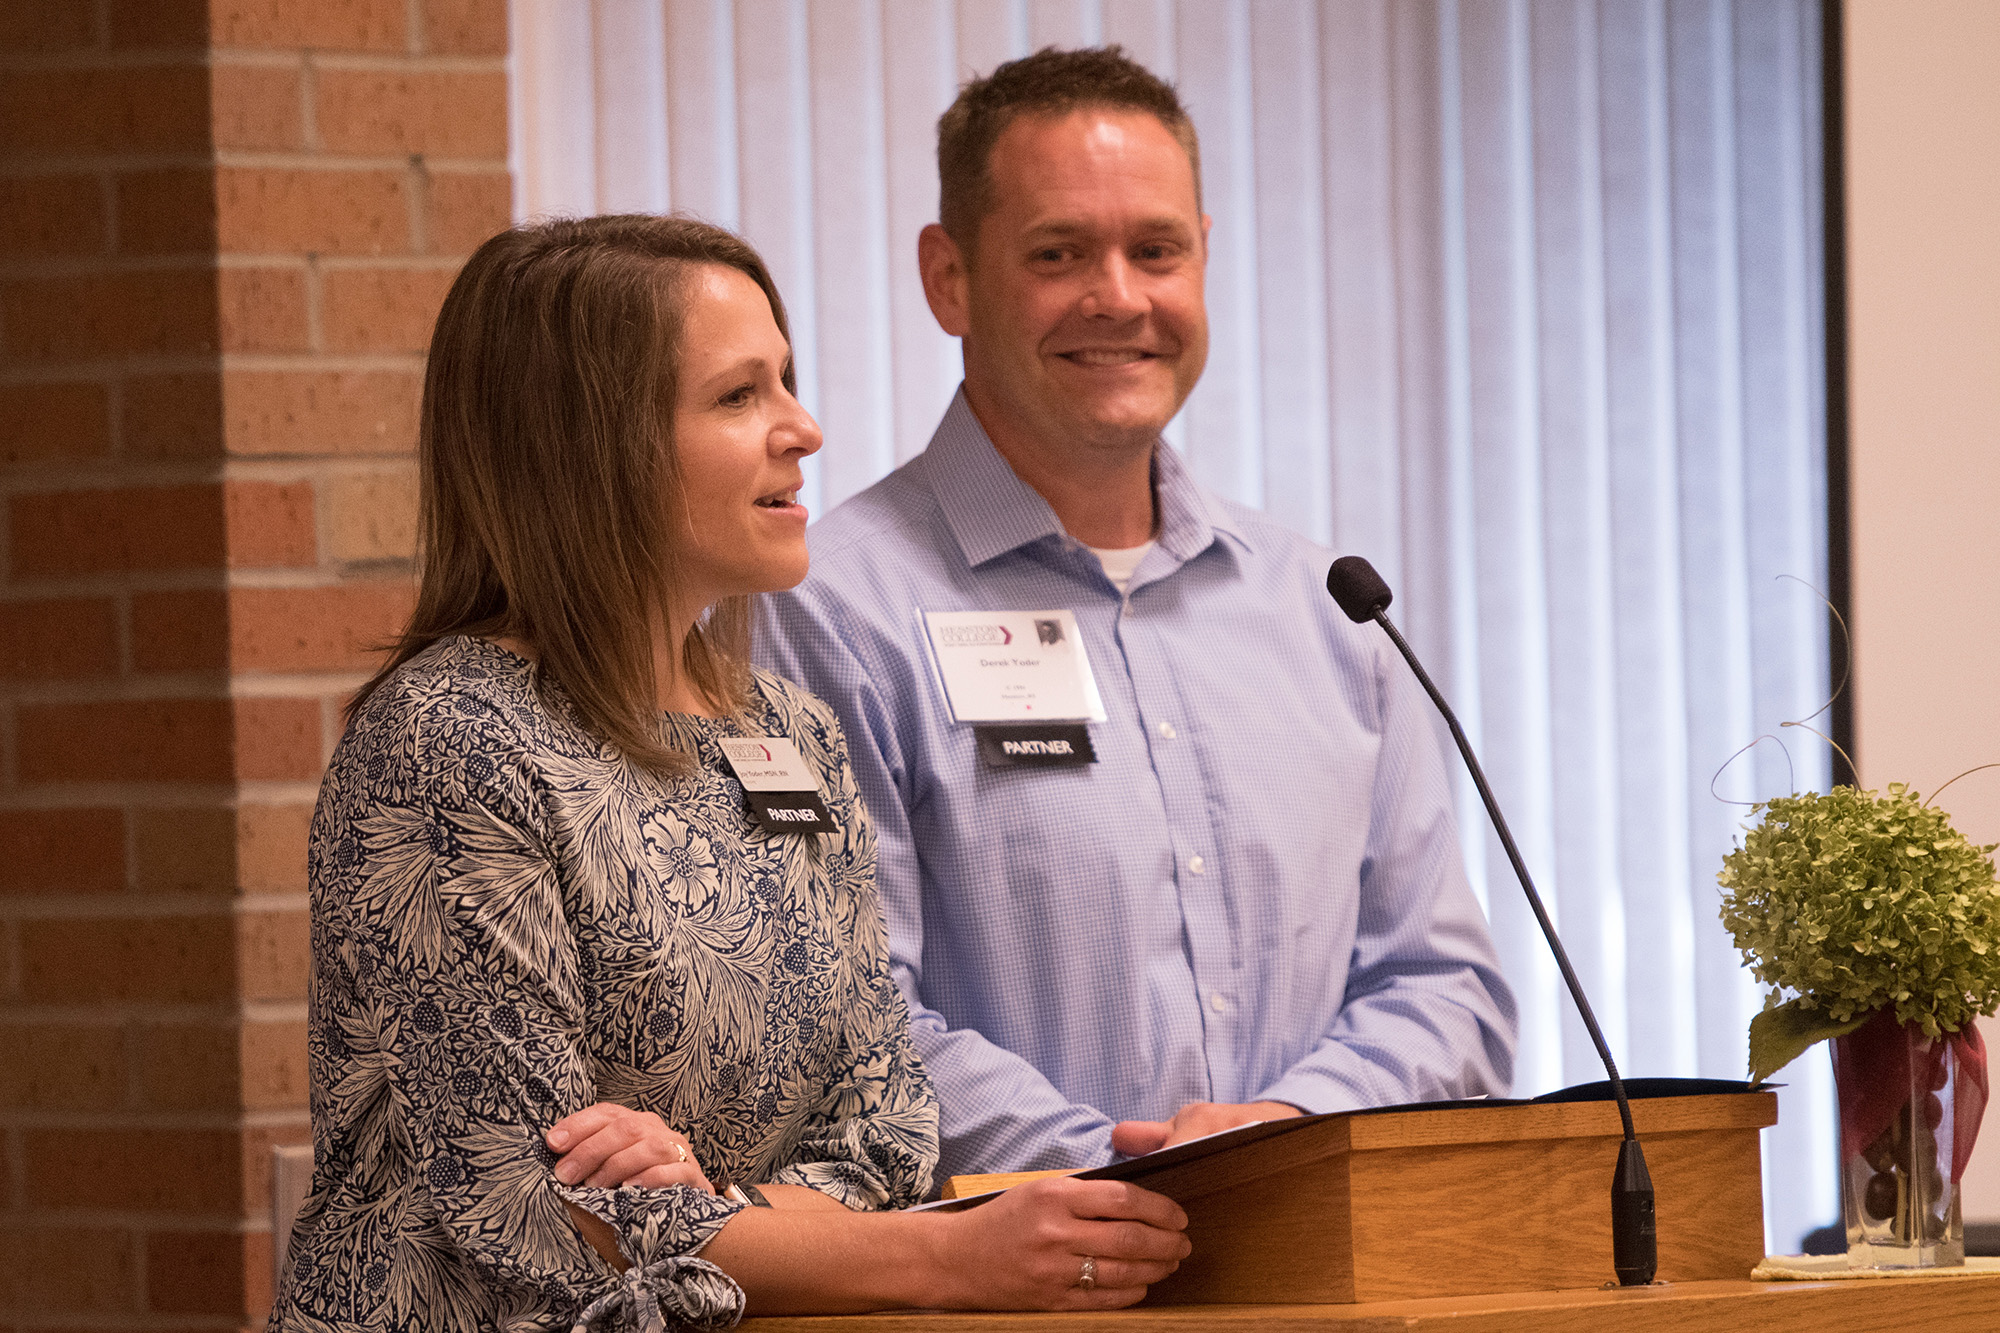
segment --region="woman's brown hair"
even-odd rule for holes
[[[484,242],[459,273],[439,312],[427,363],[419,432],[419,594],[415,609],[388,662],[353,698],[350,715],[402,664],[441,638],[459,634],[516,636],[531,645],[539,659],[538,688],[559,687],[586,727],[634,761],[657,771],[682,771],[689,760],[663,742],[655,698],[654,629],[678,602],[683,493],[673,428],[684,295],[694,268],[716,264],[745,272],[766,293],[779,332],[789,337],[783,304],[761,258],[747,243],[720,228],[680,216],[623,215],[549,221],[513,229]],[[717,604],[688,636],[676,671],[714,704],[733,711],[748,701],[748,601],[738,596]]]

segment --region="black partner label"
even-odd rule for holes
[[[1097,762],[1086,724],[1076,723],[1048,723],[1044,724],[988,724],[974,726],[974,733],[981,758],[989,767],[1061,767],[1078,766]]]
[[[751,818],[766,831],[776,833],[820,833],[834,831],[834,821],[817,793],[800,791],[786,792],[764,791],[748,791],[745,795]]]

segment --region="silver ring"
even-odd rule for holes
[[[1074,1285],[1081,1290],[1089,1291],[1094,1289],[1097,1284],[1097,1264],[1095,1258],[1091,1256],[1083,1256],[1079,1278]]]
[[[689,1160],[689,1156],[686,1146],[677,1141],[674,1144],[678,1154],[678,1162],[685,1163]]]

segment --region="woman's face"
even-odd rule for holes
[[[699,609],[727,596],[790,588],[803,579],[809,565],[804,535],[808,514],[796,498],[802,479],[800,460],[822,446],[820,429],[782,383],[791,348],[777,327],[764,292],[747,274],[724,265],[699,267],[688,286],[674,427],[685,491],[687,543],[682,567],[686,590]]]

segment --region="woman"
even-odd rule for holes
[[[745,666],[745,596],[794,584],[806,573],[800,461],[820,446],[819,430],[795,399],[783,307],[761,260],[734,236],[683,218],[616,217],[546,223],[496,236],[472,257],[445,301],[432,342],[421,423],[422,575],[418,606],[392,662],[361,690],[322,789],[311,841],[314,1188],[297,1221],[272,1328],[720,1328],[739,1315],[893,1307],[1102,1308],[1131,1303],[1187,1253],[1184,1214],[1162,1197],[1115,1182],[1041,1181],[959,1215],[896,1213],[925,1190],[936,1158],[936,1108],[889,974],[873,883],[873,842],[831,710],[793,685]],[[794,796],[745,792],[757,764]]]

